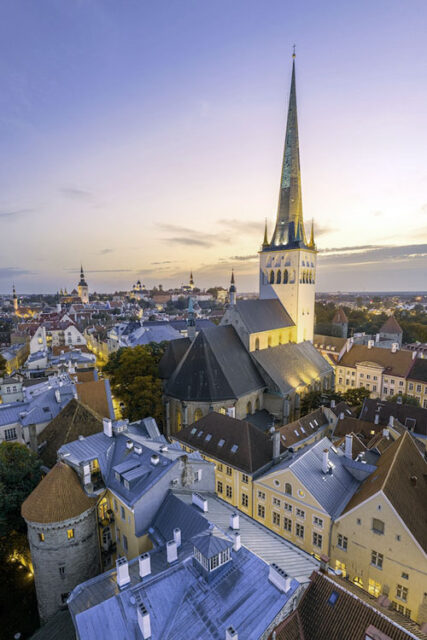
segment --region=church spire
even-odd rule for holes
[[[303,221],[300,164],[296,93],[295,68],[295,49],[294,47],[292,69],[292,75],[288,111],[286,133],[281,175],[279,199],[276,224],[271,243],[271,248],[285,245],[296,247],[307,245]]]
[[[309,246],[311,248],[315,248],[314,235],[314,221],[312,218],[311,231]]]
[[[269,245],[268,238],[267,222],[267,218],[266,217],[265,222],[264,237],[262,246],[263,248],[268,246]]]
[[[235,284],[234,269],[232,269],[230,285],[229,290],[229,302],[230,306],[234,306],[236,303],[236,289]]]

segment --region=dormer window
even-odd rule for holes
[[[215,534],[211,531],[195,536],[192,540],[194,547],[194,559],[205,574],[209,574],[216,570],[231,560],[231,547],[234,545],[230,539]]]
[[[224,439],[220,439],[218,443],[218,447],[222,447],[225,443],[225,440]]]
[[[231,452],[234,453],[236,453],[238,449],[238,445],[234,444],[231,448]]]

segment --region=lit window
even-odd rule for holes
[[[42,532],[41,531],[38,535],[39,539],[40,542],[44,542],[45,540],[45,534]]]
[[[74,539],[74,529],[72,528],[67,530],[67,536],[68,540]]]
[[[373,579],[369,579],[368,584],[368,592],[375,597],[379,597],[381,590],[381,584],[377,582]]]

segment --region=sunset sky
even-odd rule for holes
[[[192,268],[197,286],[227,285],[231,268],[235,268],[238,291],[257,290],[258,256],[265,217],[272,232],[276,211],[290,78],[292,45],[296,44],[296,71],[304,215],[308,227],[314,217],[319,257],[317,290],[427,290],[427,4],[424,0],[339,2],[335,0],[290,2],[283,0],[5,0],[0,5],[0,292],[9,293],[14,280],[18,292],[56,292],[60,287],[74,288],[82,261],[90,290],[109,291],[128,288],[139,278],[148,286],[161,283],[166,287],[186,282]]]

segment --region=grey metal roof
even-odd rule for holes
[[[278,388],[281,393],[285,394],[289,393],[300,385],[305,386],[316,379],[321,375],[331,374],[334,370],[331,366],[315,348],[310,342],[306,341],[298,344],[292,343],[281,345],[266,349],[251,352],[251,355],[259,365],[261,369],[274,383]]]
[[[60,401],[56,400],[55,388],[47,389],[24,402],[16,402],[0,405],[0,426],[6,426],[10,424],[19,423],[23,426],[34,424],[40,424],[49,422],[59,414],[59,413],[74,396],[74,392],[75,386],[72,384],[62,386],[59,390],[60,392]]]
[[[252,300],[237,300],[236,304],[236,308],[241,318],[249,333],[254,333],[294,326],[294,323],[281,302],[277,299],[254,299]]]
[[[240,339],[232,326],[219,326],[214,328],[201,331],[187,351],[168,383],[166,389],[167,395],[178,398],[191,401],[218,401],[230,399],[236,399],[253,391],[264,388],[265,384]]]
[[[345,456],[338,452],[327,437],[313,444],[306,447],[291,457],[281,462],[258,480],[262,483],[263,478],[289,468],[328,514],[334,519],[341,513],[350,499],[357,490],[361,484],[347,468]],[[322,461],[324,448],[329,450],[329,461],[332,473],[323,474],[322,469]],[[369,468],[367,464],[353,462],[361,472],[370,472],[374,471],[375,467]]]
[[[172,493],[168,494],[160,507],[153,521],[152,526],[156,533],[156,538],[161,537],[164,543],[173,539],[173,530],[178,527],[181,531],[181,540],[188,540],[210,527],[208,521],[195,509],[185,503]]]
[[[233,543],[230,538],[221,537],[212,531],[206,531],[190,539],[195,547],[199,550],[201,554],[207,558],[210,558],[233,546]]]
[[[307,553],[265,527],[260,523],[242,513],[213,494],[205,494],[208,499],[208,511],[207,516],[210,522],[217,526],[220,530],[225,531],[229,530],[230,514],[238,511],[239,517],[241,543],[269,564],[275,562],[290,575],[294,577],[301,582],[308,581],[312,572],[319,568],[319,562]],[[193,494],[178,490],[173,493],[186,503],[191,505]],[[191,509],[197,509],[193,505]]]

